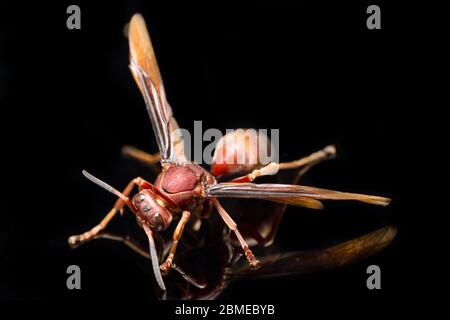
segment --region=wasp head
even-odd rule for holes
[[[161,231],[167,229],[170,224],[172,220],[172,216],[168,209],[158,202],[158,197],[149,190],[145,189],[138,193],[132,198],[132,202],[135,207],[137,211],[137,216],[141,222],[146,223],[152,230],[157,231]]]

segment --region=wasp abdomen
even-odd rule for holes
[[[217,177],[239,174],[246,174],[267,164],[271,161],[268,156],[270,152],[270,140],[266,134],[257,131],[253,129],[238,129],[228,133],[219,140],[216,147],[213,158],[213,162],[211,168],[211,173]]]

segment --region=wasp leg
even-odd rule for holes
[[[237,228],[237,225],[231,217],[220,204],[216,198],[212,198],[212,202],[218,211],[220,215],[229,228],[234,232],[245,254],[250,265],[254,269],[260,268],[260,262],[255,257],[250,249],[248,245]]]
[[[117,234],[106,232],[101,232],[95,236],[92,240],[101,239],[106,239],[120,242],[122,243],[135,252],[144,257],[148,259],[150,259],[150,255],[146,249],[140,244],[135,240],[129,236],[125,236]]]
[[[305,173],[314,165],[324,160],[334,158],[336,154],[336,150],[334,145],[330,145],[320,150],[313,153],[308,156],[294,161],[282,163],[276,163],[272,162],[263,167],[259,169],[254,170],[249,174],[230,180],[233,182],[251,182],[258,177],[268,175],[272,175],[276,174],[279,170],[292,169],[303,167],[307,170],[301,170],[301,176]]]
[[[161,264],[160,268],[163,273],[167,273],[172,266],[174,257],[176,252],[178,242],[180,239],[184,230],[184,228],[190,217],[190,212],[188,211],[182,211],[182,216],[173,234],[173,243],[168,256],[166,260],[163,264]]]
[[[187,282],[195,286],[200,289],[204,289],[207,285],[205,281],[206,280],[199,280],[195,278],[191,275],[187,273],[177,265],[173,265],[172,268],[178,272]]]
[[[90,240],[104,239],[111,240],[123,243],[125,245],[129,248],[143,257],[147,259],[151,258],[149,253],[147,249],[141,244],[139,242],[128,235],[125,236],[123,235],[102,231]],[[204,280],[200,280],[195,278],[190,274],[186,272],[181,268],[173,263],[172,268],[175,270],[188,282],[193,285],[201,289],[206,288],[206,283]]]
[[[127,146],[123,146],[121,151],[123,156],[135,159],[151,167],[151,169],[158,173],[160,172],[160,168],[156,164],[159,163],[161,159],[160,153],[150,154],[135,147],[126,145]]]
[[[92,239],[98,235],[100,231],[104,230],[108,224],[118,212],[120,212],[125,204],[123,200],[119,198],[113,207],[108,213],[101,221],[98,225],[95,226],[91,229],[81,234],[77,235],[73,235],[68,238],[68,242],[70,246],[74,247],[82,244],[83,243]],[[128,197],[132,190],[135,185],[139,186],[142,182],[144,180],[139,177],[130,181],[129,183],[122,193]]]

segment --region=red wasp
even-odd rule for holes
[[[261,264],[255,257],[238,228],[237,224],[219,202],[218,198],[241,198],[260,199],[280,203],[318,209],[322,208],[321,200],[355,200],[383,206],[389,204],[390,199],[383,197],[335,191],[293,184],[257,184],[251,182],[258,177],[273,174],[280,170],[304,167],[304,171],[318,162],[334,156],[336,150],[331,145],[307,157],[287,163],[264,162],[258,158],[258,147],[268,142],[268,138],[260,136],[253,140],[251,130],[243,130],[228,134],[218,142],[210,172],[186,159],[182,137],[177,134],[178,126],[167,101],[163,83],[149,35],[142,16],[137,14],[132,17],[129,25],[128,34],[130,50],[130,70],[143,96],[159,148],[159,155],[153,156],[132,148],[125,149],[125,153],[131,156],[150,163],[160,160],[162,171],[153,184],[139,177],[133,179],[122,192],[119,191],[83,170],[83,173],[88,179],[119,197],[112,209],[98,225],[83,234],[71,236],[68,244],[76,245],[96,237],[125,205],[134,213],[140,226],[144,229],[149,241],[151,262],[156,279],[161,289],[165,290],[161,272],[166,273],[173,267],[177,246],[187,222],[192,219],[208,218],[214,207],[230,230],[234,233],[252,269],[258,268]],[[165,261],[160,266],[154,242],[154,233],[167,229],[175,218],[179,218],[173,237],[173,243]],[[242,157],[255,160],[247,164],[237,164],[234,160]],[[220,183],[216,180],[236,174],[238,177],[227,182]],[[130,198],[134,186],[138,186],[139,192]]]

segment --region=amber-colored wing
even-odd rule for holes
[[[257,270],[250,270],[247,264],[243,263],[235,267],[233,273],[239,276],[271,276],[307,273],[336,268],[352,264],[375,254],[383,249],[391,243],[397,234],[397,229],[393,226],[388,226],[359,237],[322,250],[292,252],[272,254],[265,257],[259,257],[261,262],[262,267]]]
[[[163,83],[154,51],[143,17],[139,14],[135,14],[130,21],[128,32],[130,52],[130,69],[137,84],[144,98],[147,109],[157,141],[161,156],[161,162],[174,162],[181,163],[186,162],[182,137],[176,131],[178,125],[173,117],[171,108],[167,101]]]
[[[278,184],[265,184],[243,183],[221,183],[212,185],[207,188],[207,193],[210,197],[241,198],[262,199],[294,205],[320,209],[322,206],[319,200],[354,200],[372,204],[385,206],[390,203],[390,199],[383,197],[343,192],[336,191],[300,185]]]

